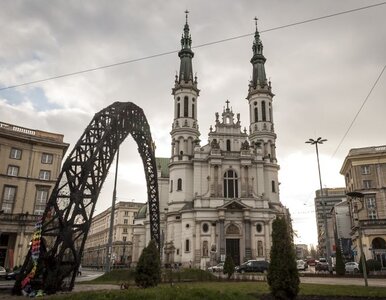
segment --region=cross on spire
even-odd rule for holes
[[[256,32],[257,30],[257,23],[258,19],[255,15],[254,21],[255,19]]]
[[[227,109],[229,109],[229,105],[230,101],[228,100],[226,101]]]

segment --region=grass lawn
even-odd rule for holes
[[[126,290],[97,291],[91,292],[84,292],[55,295],[46,298],[52,299],[97,300],[102,300],[112,299],[116,300],[125,299],[149,299],[166,300],[168,299],[187,300],[191,299],[196,300],[215,300],[219,299],[224,300],[244,300],[259,299],[259,295],[269,293],[269,288],[267,284],[263,282],[229,282],[223,281],[221,282],[203,282],[181,283],[176,283],[172,286],[169,284],[162,284],[155,288],[141,289],[131,286]],[[301,284],[300,295],[345,296],[377,297],[380,299],[386,299],[386,288],[373,287],[367,288],[360,286],[347,286],[307,284]]]

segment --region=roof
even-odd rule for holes
[[[141,219],[146,218],[147,208],[147,203],[145,203],[139,210],[135,218],[136,219]]]
[[[157,170],[160,170],[161,172],[161,177],[168,178],[169,178],[169,167],[168,167],[170,160],[171,159],[167,158],[156,157]]]

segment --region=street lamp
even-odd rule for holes
[[[365,257],[363,249],[362,236],[361,223],[360,225],[359,217],[358,213],[363,209],[364,202],[364,194],[359,192],[349,192],[345,194],[353,199],[359,199],[362,205],[362,209],[358,210],[358,206],[356,202],[354,204],[354,211],[357,216],[358,219],[357,224],[358,235],[359,241],[360,253],[360,260],[362,265],[363,275],[366,287],[368,286],[367,273],[367,271]]]
[[[310,138],[309,140],[305,142],[315,146],[316,147],[316,151],[318,167],[319,180],[320,186],[321,200],[323,217],[324,221],[325,237],[325,245],[327,254],[327,258],[329,273],[333,273],[332,272],[331,249],[327,222],[326,205],[325,199],[323,197],[323,190],[321,176],[319,157],[318,144],[322,144],[327,141],[327,139],[323,139],[319,137],[315,140]]]

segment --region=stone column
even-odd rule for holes
[[[219,251],[220,256],[224,254],[224,256],[226,251],[225,234],[225,212],[224,210],[220,210],[219,213],[220,235],[219,240],[220,238],[220,253]]]
[[[245,255],[244,259],[248,260],[252,258],[251,241],[251,224],[249,210],[244,210],[243,214],[244,216],[244,229],[245,235],[244,233],[245,245]]]

